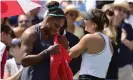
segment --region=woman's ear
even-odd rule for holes
[[[97,28],[97,24],[95,23],[93,23],[93,25],[96,29]]]

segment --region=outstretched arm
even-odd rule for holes
[[[86,49],[87,51],[89,39],[88,35],[86,35],[78,42],[80,43],[78,43],[73,47],[70,49],[69,55],[73,58],[75,58],[82,54]]]

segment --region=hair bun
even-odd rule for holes
[[[59,9],[59,3],[56,1],[52,1],[47,4],[47,9],[48,7],[49,12],[56,10],[58,7]]]

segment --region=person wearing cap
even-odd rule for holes
[[[108,70],[107,74],[106,79],[110,79],[114,80],[118,79],[118,74],[117,76],[118,72],[118,68],[117,64],[118,58],[117,60],[118,51],[117,53],[118,46],[117,41],[116,37],[117,39],[117,29],[116,31],[117,27],[113,25],[113,21],[114,15],[113,7],[112,6],[114,5],[110,4],[106,4],[102,7],[102,11],[106,12],[106,15],[109,20],[109,24],[107,28],[106,26],[104,29],[104,33],[110,38],[113,48],[114,52],[114,55],[112,57]]]
[[[67,5],[64,10],[65,16],[66,14],[67,22],[67,29],[66,30],[71,33],[75,35],[80,39],[81,39],[84,34],[84,30],[80,27],[75,25],[74,22],[75,24],[76,18],[77,20],[79,16],[79,12],[75,5],[71,4],[72,5]]]
[[[11,45],[11,41],[14,36],[12,29],[7,25],[1,24],[1,38],[0,47],[1,45],[0,50],[0,65],[1,63],[0,68],[1,69],[0,72],[1,70],[0,78],[3,79],[4,71],[4,69],[7,57],[8,57],[8,50]]]
[[[133,30],[130,24],[126,23],[124,20],[127,16],[127,11],[129,11],[129,6],[127,2],[125,1],[118,1],[116,0],[113,5],[114,9],[114,16],[115,14],[114,20],[113,20],[115,24],[113,24],[117,26],[117,35],[118,51],[118,64],[117,62],[118,70],[118,80],[132,80],[132,60],[133,52],[132,54],[133,46]]]
[[[23,68],[21,64],[20,57],[20,53],[19,55],[20,51],[20,46],[21,42],[20,39],[14,38],[16,39],[12,39],[11,44],[11,48],[9,49],[9,53],[14,57],[9,59],[6,61],[4,72],[4,79],[11,80],[19,80],[19,78]]]
[[[50,80],[50,55],[53,54],[59,53],[59,46],[58,44],[54,44],[54,35],[59,34],[60,34],[60,28],[64,25],[65,19],[65,15],[62,9],[60,8],[59,7],[59,3],[56,1],[51,1],[51,2],[47,4],[48,11],[47,15],[43,21],[39,24],[34,25],[28,28],[23,34],[21,38],[21,49],[20,47],[21,62],[24,67],[22,71],[21,78],[21,80]],[[59,36],[59,43],[63,45],[66,48],[64,49],[68,49],[68,43],[67,39],[63,36]]]
[[[102,33],[105,26],[106,27],[107,27],[109,23],[109,21],[105,13],[102,11],[98,9],[93,9],[86,12],[81,12],[82,17],[84,17],[85,29],[88,32],[90,32],[90,34],[86,34],[75,46],[70,49],[69,54],[72,58],[75,58],[81,55],[82,55],[82,59],[81,66],[79,74],[79,80],[105,80],[106,75],[113,52],[113,49],[111,43],[109,39],[106,35]]]

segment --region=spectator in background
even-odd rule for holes
[[[79,12],[75,5],[69,5],[65,7],[64,12],[66,16],[67,20],[67,29],[66,30],[71,33],[75,35],[80,39],[81,39],[84,34],[84,32],[83,28],[80,27],[75,25],[76,24],[74,24],[76,20],[79,16]]]
[[[118,48],[117,41],[116,42],[117,34],[117,30],[116,32],[117,27],[113,25],[113,21],[114,15],[113,7],[112,6],[114,5],[110,4],[105,4],[102,9],[105,13],[106,11],[106,15],[109,20],[109,24],[108,27],[106,27],[104,28],[104,32],[110,39],[113,46],[114,54],[112,57],[109,67],[106,78],[107,79],[117,80],[118,78],[118,74],[117,76],[118,72],[118,67],[117,63],[118,59],[117,60],[118,51],[117,53]]]
[[[113,5],[115,17],[114,18],[113,23],[116,23],[113,25],[117,26],[117,35],[118,51],[118,80],[132,80],[132,61],[133,53],[132,55],[133,45],[133,30],[130,24],[124,22],[124,20],[127,16],[127,11],[129,10],[129,6],[127,2],[126,1],[122,1],[116,0]]]
[[[0,71],[1,75],[0,73],[0,79],[4,78],[3,77],[4,71],[3,71],[6,61],[7,52],[6,51],[6,45],[0,41]]]
[[[20,43],[21,45],[20,39],[13,39],[11,42],[11,47],[9,51],[9,53],[14,57],[12,58],[7,60],[6,63],[5,67],[4,71],[5,69],[4,74],[4,79],[15,80],[19,80],[20,74],[22,70],[23,67],[22,66],[20,60]]]
[[[126,22],[132,25],[132,29],[133,27],[133,0],[127,0],[129,5],[129,9],[130,7],[128,17],[126,20]]]
[[[2,79],[4,74],[4,69],[7,57],[8,57],[8,52],[7,52],[10,46],[11,46],[11,42],[13,33],[12,29],[7,25],[2,24],[1,27],[1,42],[0,43],[2,44],[1,47],[3,45],[2,49],[0,50],[2,50],[0,54],[0,59],[1,57],[0,61],[1,59],[0,63],[1,61],[0,65],[1,63],[1,71],[0,69],[1,73],[1,75],[0,75]],[[5,46],[7,47],[4,47]]]
[[[19,15],[18,18],[18,27],[13,28],[13,30],[17,38],[21,37],[21,36],[25,30],[31,26],[31,21],[30,21],[28,16],[24,14],[23,15]]]

